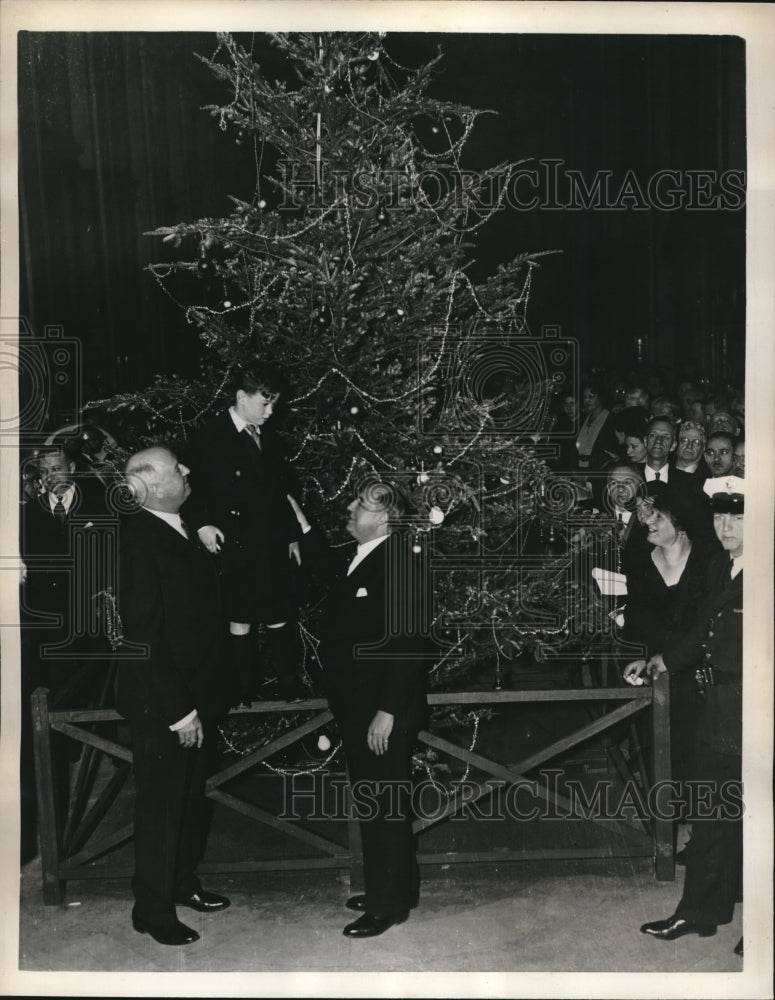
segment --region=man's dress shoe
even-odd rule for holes
[[[664,940],[673,940],[682,936],[696,933],[700,937],[709,937],[715,935],[717,931],[717,925],[707,924],[691,923],[673,916],[668,919],[646,923],[641,926],[640,932]]]
[[[349,909],[358,912],[366,912],[366,898],[365,894],[358,894],[347,899],[345,906]],[[416,900],[410,904],[410,909],[416,908],[418,904],[418,900]]]
[[[226,909],[230,904],[230,900],[223,896],[203,890],[199,890],[187,898],[176,900],[176,905],[186,906],[199,912],[207,913],[220,911]]]
[[[391,916],[378,916],[365,913],[354,922],[346,926],[343,931],[344,935],[351,938],[367,938],[380,935],[394,925],[405,922],[408,917],[408,910]]]
[[[165,945],[185,945],[199,940],[199,934],[179,921],[168,927],[158,927],[133,914],[132,921],[134,930],[143,934],[148,934],[159,943]]]

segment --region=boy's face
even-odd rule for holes
[[[260,390],[252,394],[248,394],[243,390],[238,390],[236,397],[236,408],[241,417],[248,423],[258,426],[263,425],[271,416],[279,398],[279,394],[265,394]]]

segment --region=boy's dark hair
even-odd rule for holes
[[[280,395],[288,389],[286,382],[279,369],[273,363],[259,362],[249,366],[241,367],[235,372],[234,380],[234,392],[241,390],[250,395],[260,392],[265,395],[270,396]]]

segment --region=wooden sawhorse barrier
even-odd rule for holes
[[[121,792],[131,769],[131,750],[92,731],[91,724],[121,720],[113,709],[49,710],[47,689],[38,688],[32,696],[33,728],[44,902],[53,905],[61,902],[68,879],[132,877],[131,867],[90,866],[93,861],[130,840],[132,823],[109,833],[100,833],[101,822]],[[652,787],[670,779],[669,675],[661,673],[652,685],[633,687],[431,693],[429,705],[462,705],[471,708],[535,702],[586,702],[604,706],[600,714],[547,747],[515,763],[498,762],[425,730],[419,734],[419,741],[489,776],[473,797],[452,793],[440,814],[414,822],[418,835],[469,806],[498,787],[527,781],[531,772],[586,740],[601,735],[641,712],[650,710],[652,735]],[[324,698],[311,698],[301,702],[259,702],[228,714],[285,713],[304,714],[306,718],[267,744],[227,764],[208,779],[206,793],[211,800],[283,833],[321,852],[321,857],[218,862],[202,862],[201,873],[330,869],[349,870],[354,889],[363,883],[358,822],[348,818],[348,848],[222,789],[223,785],[329,723],[332,717]],[[521,860],[653,856],[657,880],[674,879],[673,824],[669,818],[653,816],[650,825],[640,823],[642,850],[616,855],[608,848],[567,848],[520,851],[503,850],[418,854],[419,864],[485,863]],[[84,744],[67,802],[56,781],[54,732]],[[88,799],[101,752],[117,760],[115,771],[92,803]],[[538,795],[560,808],[569,802],[550,788],[533,783]],[[632,821],[619,820],[632,828]]]

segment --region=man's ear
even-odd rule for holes
[[[672,452],[677,449],[677,441],[674,437],[670,448],[669,451]]]
[[[246,395],[247,395],[243,389],[238,389],[235,396],[235,402],[237,406],[243,406]]]

